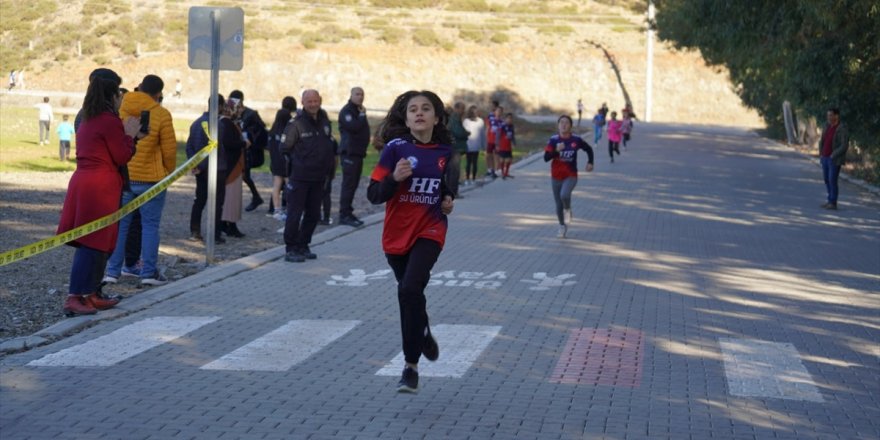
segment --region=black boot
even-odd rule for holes
[[[248,212],[254,211],[257,207],[263,203],[263,200],[257,193],[249,205],[245,207],[245,211]]]
[[[229,236],[237,238],[241,238],[245,237],[245,233],[244,235],[237,227],[237,224],[233,222],[227,222],[226,234]]]

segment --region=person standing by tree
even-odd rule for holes
[[[447,128],[448,117],[441,99],[431,91],[409,91],[397,97],[381,125],[381,137],[387,143],[373,172],[368,190],[368,198],[372,204],[386,203],[386,213],[382,238],[383,251],[398,283],[397,293],[401,322],[402,341],[405,363],[397,392],[418,392],[418,363],[421,355],[432,362],[439,357],[439,348],[430,331],[424,292],[430,278],[430,271],[437,260],[444,245],[448,224],[447,216],[453,211],[455,197],[445,184],[445,168],[449,162],[452,138]]]
[[[352,87],[348,103],[339,111],[340,153],[340,160],[342,172],[342,182],[339,202],[340,206],[339,211],[340,223],[348,226],[359,227],[365,224],[354,215],[352,203],[359,184],[363,169],[363,163],[370,140],[370,128],[363,103],[365,98],[364,91],[361,87]]]
[[[840,109],[832,106],[826,113],[827,122],[819,143],[820,162],[822,166],[823,174],[827,195],[827,201],[822,208],[836,211],[839,191],[838,182],[841,167],[845,164],[846,156],[849,145],[849,134],[847,126],[840,119]]]

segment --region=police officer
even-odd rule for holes
[[[287,188],[287,216],[284,232],[286,252],[285,260],[289,262],[303,262],[317,257],[309,248],[313,233],[318,223],[322,198],[324,193],[323,185],[327,175],[335,166],[337,144],[332,135],[330,122],[326,112],[321,107],[321,97],[317,90],[309,89],[303,92],[302,99],[303,110],[287,125],[281,140],[281,150],[288,158],[289,168]]]
[[[363,103],[364,99],[364,90],[360,87],[353,87],[351,91],[349,102],[339,111],[339,126],[341,141],[340,145],[341,163],[343,179],[341,187],[340,202],[340,223],[348,226],[359,227],[365,224],[354,215],[352,203],[361,178],[364,159],[370,139],[370,129]]]

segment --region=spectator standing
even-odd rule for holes
[[[486,123],[487,135],[486,158],[485,157],[487,167],[486,176],[494,179],[498,176],[495,171],[496,161],[496,140],[500,124],[501,123],[500,116],[503,112],[503,108],[499,105],[498,101],[492,101],[492,108],[487,117]]]
[[[273,177],[273,183],[272,198],[270,199],[269,214],[274,218],[280,221],[286,221],[286,211],[283,209],[286,204],[282,199],[283,188],[288,172],[288,165],[281,152],[281,138],[287,125],[293,118],[296,112],[297,102],[294,97],[288,96],[282,99],[281,109],[277,111],[269,133],[268,147],[270,155],[270,170]]]
[[[240,103],[243,109],[240,116],[236,119],[247,140],[250,144],[244,154],[244,165],[242,175],[242,180],[247,186],[250,191],[252,198],[250,204],[245,207],[246,212],[254,211],[263,201],[259,193],[251,176],[251,168],[255,168],[263,165],[265,158],[264,150],[268,142],[268,132],[265,124],[258,112],[244,105],[244,98],[243,93],[239,90],[233,90],[228,97],[231,99],[237,99]]]
[[[11,91],[16,85],[16,72],[15,70],[11,70],[8,79],[8,91]]]
[[[452,137],[452,149],[450,159],[446,166],[446,172],[445,179],[448,186],[453,195],[457,198],[461,198],[459,191],[461,164],[461,158],[462,154],[466,154],[468,148],[467,143],[470,133],[465,128],[462,121],[465,111],[465,104],[461,102],[456,102],[449,117],[448,128]]]
[[[582,148],[588,155],[588,163],[586,167],[586,172],[591,172],[593,168],[594,157],[592,148],[582,139],[572,133],[572,120],[567,114],[559,117],[557,125],[559,132],[550,138],[544,152],[544,162],[551,162],[551,187],[555,203],[559,225],[557,237],[565,238],[567,233],[567,224],[572,221],[571,200],[571,195],[578,179],[577,162],[577,150]]]
[[[480,151],[485,148],[486,136],[485,123],[482,118],[478,115],[476,106],[472,105],[468,108],[466,119],[462,122],[465,129],[470,133],[467,142],[466,165],[466,178],[464,184],[469,185],[473,184],[476,179],[479,155]]]
[[[827,123],[820,139],[819,146],[820,162],[822,166],[823,178],[826,186],[827,200],[822,208],[836,211],[839,192],[838,180],[841,168],[845,163],[849,143],[848,126],[840,120],[840,108],[832,107],[826,113]]]
[[[44,97],[43,102],[34,106],[38,109],[39,129],[39,145],[49,144],[50,138],[50,128],[53,121],[53,111],[52,107],[49,103],[49,97]]]
[[[515,133],[515,129],[513,121],[513,116],[510,112],[505,115],[499,131],[498,154],[503,179],[514,178],[509,172],[512,161],[513,153],[513,149],[516,145]]]
[[[241,130],[241,118],[244,107],[239,99],[230,97],[227,101],[218,127],[228,125],[224,118],[233,122],[234,130],[225,129],[221,140],[224,144],[227,166],[226,189],[221,218],[221,229],[228,236],[242,239],[246,235],[238,229],[237,224],[241,219],[243,202],[242,191],[242,183],[246,166],[246,159],[247,149],[250,145],[247,134]]]
[[[439,348],[430,331],[424,291],[430,279],[430,271],[438,259],[445,242],[449,216],[454,206],[454,196],[445,183],[445,167],[449,162],[452,137],[447,128],[448,116],[439,97],[430,91],[409,91],[397,97],[382,124],[382,137],[387,143],[373,172],[368,190],[368,198],[372,204],[387,204],[382,240],[383,251],[398,283],[397,291],[405,366],[397,386],[398,392],[418,392],[418,363],[422,355],[434,362],[439,356]]]
[[[182,87],[183,87],[181,82],[179,78],[178,80],[177,78],[175,87],[174,96],[175,98],[180,99],[182,96]]]
[[[76,169],[70,179],[57,230],[58,234],[77,228],[114,212],[118,209],[123,186],[123,178],[119,171],[120,167],[129,161],[134,153],[133,137],[142,136],[138,119],[131,117],[121,120],[117,112],[121,101],[119,87],[122,79],[109,69],[101,69],[90,81],[82,107],[83,121],[77,134]],[[100,292],[100,281],[109,253],[113,251],[117,242],[118,224],[113,224],[68,243],[76,249],[71,267],[69,294],[63,306],[64,313],[69,316],[94,314],[99,310],[107,309],[116,305],[120,300],[104,297]]]
[[[224,136],[230,133],[237,133],[237,129],[229,118],[224,97],[218,94],[217,98],[220,117],[218,123],[217,168],[215,202],[214,235],[215,243],[226,243],[221,234],[221,220],[225,195],[227,171],[227,161]],[[198,164],[192,171],[196,181],[195,196],[191,211],[190,222],[190,240],[197,241],[204,241],[201,232],[201,224],[202,212],[207,204],[208,194],[208,158]],[[189,159],[209,144],[209,138],[201,124],[209,122],[209,111],[207,111],[191,124],[186,146],[186,154]]]
[[[321,107],[321,96],[317,90],[307,88],[302,95],[303,110],[287,126],[281,140],[281,151],[289,157],[290,169],[287,185],[288,209],[284,232],[284,238],[286,251],[285,260],[289,262],[303,262],[307,259],[314,259],[318,256],[310,251],[309,245],[320,215],[321,202],[324,195],[324,184],[329,170],[335,168],[336,141],[332,136],[331,123],[326,113]]]
[[[340,110],[338,124],[340,135],[340,160],[342,172],[342,179],[339,214],[341,224],[356,227],[361,227],[364,223],[354,215],[352,203],[361,178],[364,160],[370,140],[370,126],[363,103],[365,98],[364,91],[361,87],[355,87],[351,89],[349,102]]]
[[[71,147],[71,140],[75,132],[73,125],[68,122],[69,117],[67,114],[62,116],[63,121],[56,130],[59,140],[59,157],[61,161],[68,161]]]
[[[611,112],[611,119],[607,122],[608,147],[611,163],[614,163],[614,158],[615,152],[619,157],[620,153],[620,143],[622,136],[622,122],[616,119],[617,112]]]
[[[138,142],[137,151],[128,165],[130,189],[123,192],[122,203],[126,204],[147,191],[154,185],[173,172],[176,166],[176,154],[177,146],[171,113],[160,104],[164,83],[160,77],[151,74],[145,76],[136,90],[125,94],[120,109],[121,118],[140,117],[141,112],[149,112],[149,133]],[[166,284],[167,280],[158,269],[158,254],[160,239],[160,224],[167,191],[162,191],[139,208],[142,222],[142,231],[141,235],[143,268],[140,272],[140,284],[156,286]],[[119,223],[119,235],[116,247],[109,260],[105,277],[106,282],[115,282],[121,274],[125,251],[127,233],[133,217],[127,214]]]

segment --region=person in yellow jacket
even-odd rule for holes
[[[164,84],[161,78],[155,75],[147,75],[134,91],[124,95],[119,112],[121,118],[125,119],[131,115],[140,119],[142,112],[149,112],[148,133],[136,144],[136,151],[128,165],[129,187],[124,190],[122,198],[123,205],[149,190],[152,186],[173,172],[176,167],[176,153],[177,145],[170,112],[161,106],[162,92]],[[160,235],[159,226],[167,192],[164,190],[139,208],[142,220],[142,244],[141,257],[143,264],[139,274],[141,285],[162,285],[168,282],[157,266]],[[128,229],[131,223],[131,215],[127,215],[120,221],[119,232],[116,247],[108,262],[104,280],[112,282],[117,280],[121,275]]]

